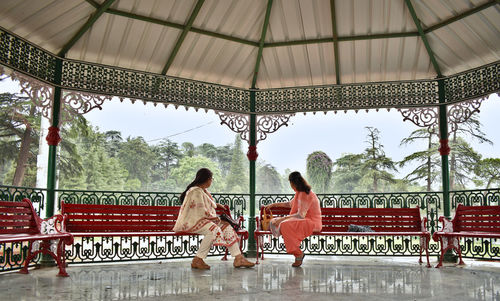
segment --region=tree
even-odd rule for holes
[[[21,186],[23,182],[26,169],[28,166],[28,161],[34,154],[32,151],[32,141],[36,141],[37,138],[36,134],[37,120],[37,110],[35,105],[33,105],[28,97],[24,97],[9,93],[2,93],[0,96],[0,137],[7,138],[3,143],[3,148],[9,151],[6,155],[7,158],[12,155],[13,145],[18,148],[14,174],[12,181],[12,186]]]
[[[482,131],[480,122],[476,115],[473,115],[464,122],[457,124],[457,129],[451,133],[450,142],[450,158],[449,162],[450,170],[450,190],[455,190],[455,186],[461,186],[461,188],[465,188],[467,182],[471,180],[474,168],[480,158],[480,157],[466,141],[466,137],[481,143],[494,144],[491,140],[487,139],[485,133]]]
[[[110,131],[106,131],[104,134],[106,141],[107,145],[107,149],[110,157],[117,157],[118,154],[120,149],[120,144],[121,144],[123,140],[120,131],[112,130]]]
[[[195,148],[193,144],[194,143],[189,142],[185,142],[181,144],[183,155],[184,156],[193,157],[195,154]]]
[[[195,148],[195,153],[196,155],[200,155],[208,158],[214,161],[216,161],[218,156],[218,151],[217,147],[212,144],[208,143],[204,143],[196,147]]]
[[[248,174],[245,162],[246,162],[245,156],[241,149],[242,142],[240,136],[236,135],[230,169],[228,174],[226,178],[226,191],[232,193],[247,193],[249,180],[248,179]]]
[[[233,145],[229,144],[228,145],[217,147],[217,161],[223,177],[225,178],[228,175],[231,165],[233,151],[232,146]]]
[[[424,180],[426,183],[426,191],[432,191],[432,183],[435,183],[439,178],[441,174],[441,158],[438,150],[439,146],[436,140],[438,137],[435,126],[428,128],[424,128],[413,131],[409,137],[405,138],[401,141],[400,146],[411,144],[422,140],[427,143],[427,148],[424,150],[415,152],[407,156],[399,163],[400,167],[403,167],[408,164],[417,162],[418,166],[403,178],[411,182],[415,181]]]
[[[330,182],[331,180],[333,163],[327,154],[321,151],[316,151],[308,155],[307,159],[306,172],[306,177],[317,193],[325,193],[328,191]]]
[[[461,189],[465,189],[468,182],[473,180],[474,170],[476,166],[481,159],[481,155],[476,152],[469,143],[467,143],[464,139],[460,137],[456,137],[453,144],[450,145],[452,149],[450,153],[453,157],[453,174],[450,161],[450,190]]]
[[[371,127],[364,127],[368,130],[367,141],[368,145],[363,154],[363,162],[361,170],[363,173],[362,183],[369,184],[368,189],[373,192],[379,192],[379,186],[380,182],[384,182],[395,183],[393,176],[386,170],[397,171],[394,162],[390,158],[386,157],[385,153],[383,150],[383,146],[380,142],[380,132],[378,129]]]
[[[174,168],[171,172],[170,179],[174,181],[177,189],[177,191],[182,191],[186,188],[189,183],[194,180],[196,173],[200,168],[207,168],[211,170],[213,174],[213,180],[212,185],[209,189],[213,192],[222,192],[224,188],[224,185],[221,180],[221,174],[218,168],[216,163],[205,157],[199,156],[192,157],[185,157],[180,160],[178,166]]]
[[[358,191],[360,187],[360,181],[362,177],[362,172],[361,174],[363,155],[361,154],[346,154],[336,160],[334,164],[336,168],[332,175],[333,185],[334,191],[339,192],[346,192],[348,193]]]
[[[476,178],[476,183],[479,185],[483,185],[486,183],[485,189],[489,189],[491,185],[496,183],[497,186],[500,186],[500,158],[487,158],[479,161],[474,170],[474,172],[478,178]]]
[[[266,165],[261,166],[257,169],[257,173],[256,188],[258,193],[269,194],[277,194],[282,193],[282,187],[281,178],[280,174],[276,171],[275,167],[269,164],[264,164]]]
[[[182,157],[182,153],[178,146],[178,144],[168,139],[162,139],[158,146],[158,150],[164,169],[164,179],[166,180],[168,177],[170,172],[171,166],[175,166],[180,158]]]
[[[142,188],[147,188],[148,183],[150,183],[151,172],[155,163],[155,156],[151,148],[142,137],[129,138],[122,144],[119,154],[119,159],[128,172],[128,180],[135,179],[139,180],[141,182]]]

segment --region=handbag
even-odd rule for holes
[[[264,211],[262,217],[261,226],[262,230],[267,231],[268,231],[270,226],[270,222],[273,218],[273,215],[270,209],[264,208]]]
[[[239,223],[232,218],[232,217],[225,213],[223,213],[219,215],[220,220],[229,223],[230,226],[236,231],[237,231],[241,228],[240,227]]]

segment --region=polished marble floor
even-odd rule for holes
[[[0,275],[0,300],[206,300],[335,300],[500,300],[500,262],[466,260],[466,267],[447,266],[441,269],[428,268],[418,265],[417,258],[306,256],[302,267],[294,268],[290,266],[292,257],[285,255],[267,257],[261,264],[252,269],[234,269],[231,261],[221,261],[219,257],[208,258],[206,262],[212,266],[211,270],[203,271],[190,269],[190,259],[149,262],[141,262],[101,265],[69,265],[69,278],[56,277],[57,268],[46,268],[30,271],[29,275],[10,273]]]

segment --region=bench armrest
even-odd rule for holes
[[[427,231],[427,226],[428,218],[427,217],[423,217],[421,223],[421,231],[423,232],[427,232],[428,230]]]
[[[442,232],[449,233],[454,232],[453,222],[451,221],[447,218],[443,216],[441,216],[440,215],[439,220],[442,224]]]
[[[66,233],[65,229],[64,222],[66,218],[59,214],[58,214],[49,218],[43,219],[40,222],[40,233],[43,234],[53,234]]]
[[[258,231],[262,230],[261,225],[261,221],[259,216],[258,216],[256,217],[255,218],[255,230],[260,230]]]

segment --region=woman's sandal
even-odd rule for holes
[[[206,270],[210,269],[210,266],[205,263],[202,259],[198,257],[194,257],[191,264],[191,268],[195,269]]]
[[[243,268],[241,267],[248,268],[252,267],[256,264],[255,263],[248,261],[246,258],[242,257],[234,260],[233,266],[236,268]]]
[[[295,261],[292,265],[292,267],[300,267],[302,264],[303,260],[305,256],[304,252],[301,257],[295,257]]]

